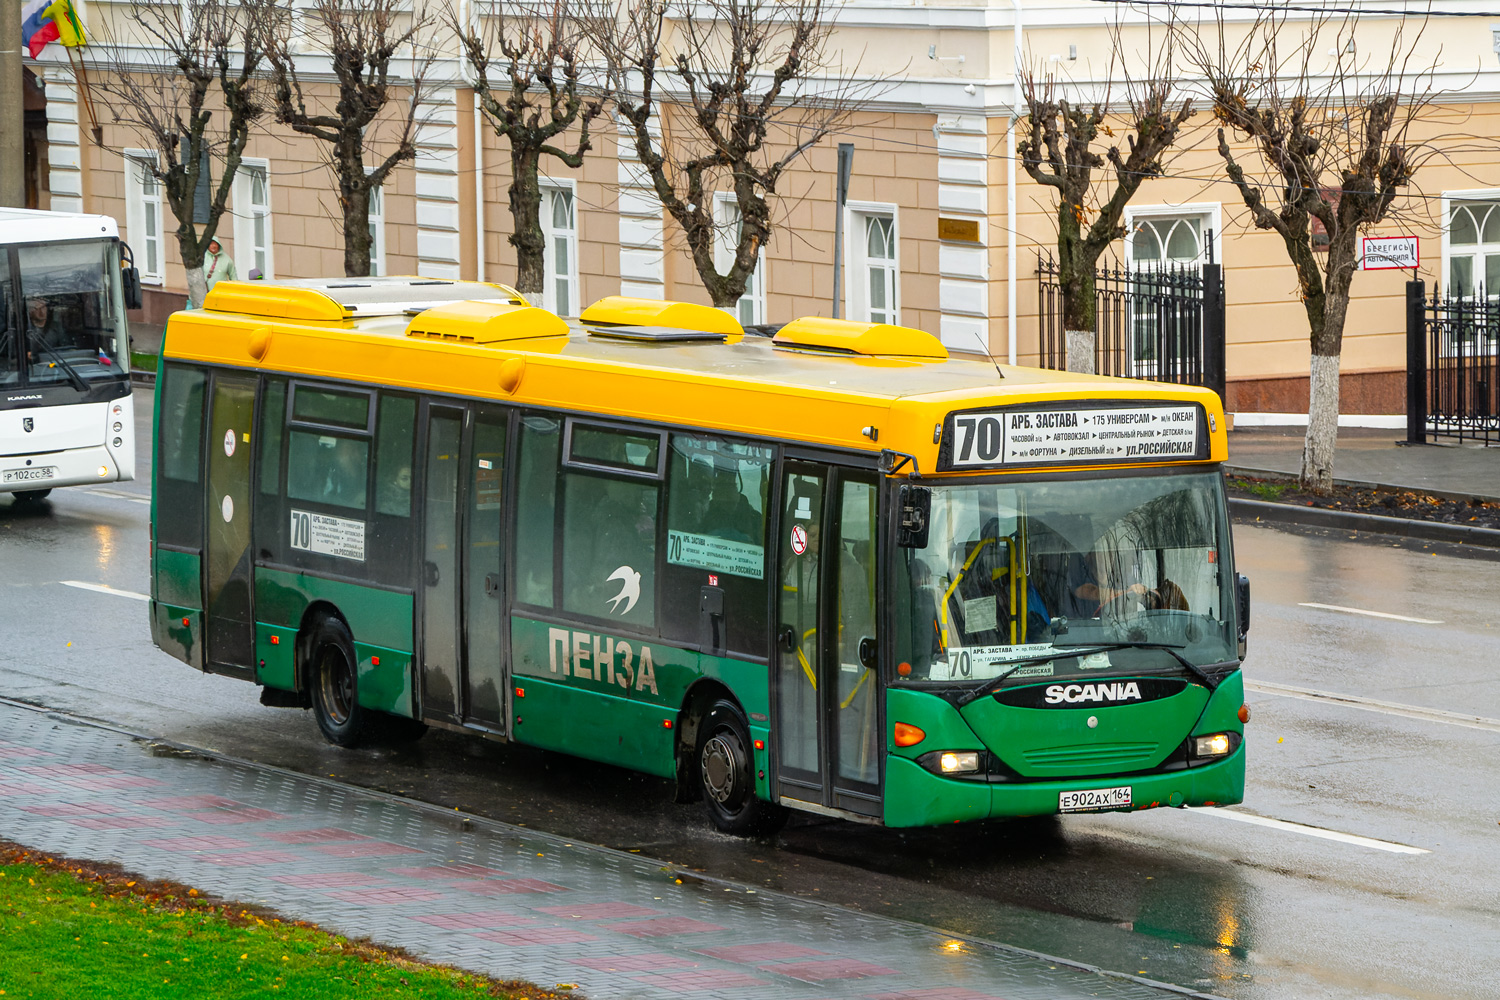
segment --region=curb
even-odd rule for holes
[[[1500,530],[1421,520],[1332,510],[1264,501],[1230,498],[1228,502],[1231,515],[1244,521],[1294,524],[1397,536],[1418,540],[1450,543],[1476,548],[1500,550]],[[1494,556],[1500,558],[1499,550]]]
[[[1336,478],[1332,482],[1338,486],[1385,492],[1400,491],[1413,492],[1452,501],[1465,502],[1476,499],[1500,503],[1500,497],[1468,492],[1457,492],[1419,486]],[[1298,478],[1294,473],[1227,464],[1222,467],[1226,475],[1296,483]]]

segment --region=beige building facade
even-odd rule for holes
[[[813,148],[784,181],[773,208],[776,229],[738,313],[745,323],[779,323],[812,314],[897,323],[929,330],[956,352],[988,351],[999,360],[1036,364],[1039,348],[1037,261],[1056,242],[1055,197],[1016,164],[1011,129],[1018,101],[1017,70],[1056,76],[1081,97],[1097,93],[1163,34],[1120,5],[1075,0],[906,3],[866,0],[839,5],[835,44],[873,84],[845,132]],[[1278,236],[1254,230],[1218,156],[1213,123],[1200,111],[1167,161],[1165,177],[1145,181],[1131,203],[1111,261],[1122,268],[1223,263],[1226,284],[1228,406],[1238,412],[1305,413],[1309,348],[1297,281]],[[1500,28],[1477,16],[1432,19],[1415,46],[1441,96],[1417,125],[1427,155],[1414,184],[1372,236],[1416,235],[1426,286],[1475,295],[1481,283],[1500,289],[1500,110]],[[375,272],[512,282],[509,147],[486,124],[455,59],[438,66],[451,85],[436,91],[414,161],[397,169],[372,206]],[[581,170],[544,160],[543,227],[549,241],[545,307],[569,315],[610,293],[708,302],[692,265],[633,154],[605,118]],[[101,121],[97,140],[71,66],[55,44],[30,68],[43,83],[46,123],[39,206],[110,214],[119,220],[150,291],[143,322],[158,323],[183,302],[187,285],[172,236],[176,223],[142,163],[152,156],[126,129]],[[221,235],[242,277],[323,277],[343,272],[342,240],[332,174],[317,143],[270,123],[252,138]],[[1404,412],[1404,288],[1413,272],[1373,270],[1356,274],[1343,354],[1342,412],[1351,416]],[[1355,44],[1383,54],[1398,29],[1412,35],[1419,4],[1410,18],[1366,14],[1354,31]],[[845,205],[836,205],[837,143],[853,145],[853,166]],[[116,8],[98,1],[85,7],[86,20],[113,16]],[[726,194],[715,205],[728,228],[736,210]],[[843,258],[835,262],[834,232],[842,214]],[[1128,20],[1118,34],[1106,23],[1117,11]],[[836,262],[841,271],[841,295],[834,301]]]

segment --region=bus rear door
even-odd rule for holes
[[[876,668],[876,541],[877,481],[873,472],[820,463],[788,461],[783,472],[779,548],[780,593],[778,603],[775,733],[778,765],[778,795],[791,803],[840,809],[873,816],[881,815],[880,783],[883,736],[879,676]]]
[[[206,553],[206,667],[213,672],[250,676],[253,667],[254,641],[251,607],[250,568],[251,513],[250,496],[252,419],[258,379],[215,372],[213,376],[209,424]]]

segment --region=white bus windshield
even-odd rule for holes
[[[1198,665],[1234,660],[1237,651],[1221,478],[1213,473],[1019,483],[985,482],[932,488],[929,542],[924,549],[897,549],[897,604],[902,647],[896,681],[963,682],[996,678],[1008,672],[1017,679],[1065,674],[1180,667],[1180,662],[1160,645]]]
[[[128,378],[128,330],[123,305],[118,245],[114,241],[94,240],[53,244],[41,244],[0,249],[0,382],[0,386],[69,386],[83,393],[100,382]]]

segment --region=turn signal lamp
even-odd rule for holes
[[[894,727],[894,741],[898,747],[907,747],[915,745],[925,739],[926,733],[918,727],[897,721]]]
[[[1231,747],[1230,739],[1227,733],[1219,733],[1206,736],[1195,737],[1195,754],[1200,757],[1226,756],[1230,751]]]
[[[941,755],[939,763],[942,771],[945,774],[973,773],[979,769],[979,754],[975,752],[946,752]]]
[[[1250,721],[1251,713],[1248,705],[1242,704],[1238,712],[1238,717],[1242,724],[1246,724]]]

